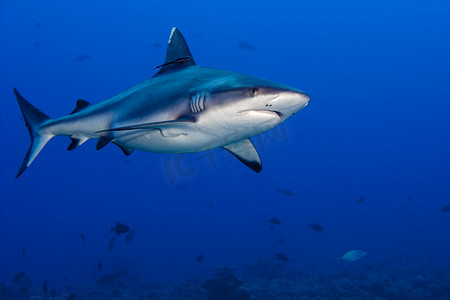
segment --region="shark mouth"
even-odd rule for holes
[[[247,111],[242,111],[241,114],[247,115],[258,115],[263,116],[261,115],[272,116],[277,117],[281,119],[283,115],[282,114],[281,112],[270,110],[245,110]]]

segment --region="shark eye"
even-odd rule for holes
[[[259,95],[259,89],[257,88],[253,88],[250,90],[250,94],[253,98],[254,97]]]

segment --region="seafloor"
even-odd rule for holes
[[[257,299],[261,300],[284,299],[367,299],[386,300],[407,299],[411,300],[436,299],[450,299],[450,271],[442,266],[431,271],[429,267],[423,264],[395,263],[388,261],[375,265],[369,265],[359,262],[359,266],[337,271],[325,271],[305,273],[289,268],[289,263],[264,260],[260,259],[253,263],[243,268],[240,276],[232,267],[220,266],[216,269],[216,274],[206,278],[194,277],[175,284],[137,283],[130,282],[129,276],[124,276],[106,285],[78,288],[69,284],[64,287],[53,289],[44,294],[42,290],[36,291],[24,287],[17,286],[12,282],[2,283],[1,299],[42,299],[51,300],[70,299],[103,300],[109,299],[190,299],[234,300]]]

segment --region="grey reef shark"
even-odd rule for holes
[[[304,107],[309,103],[310,97],[305,93],[295,88],[268,80],[234,72],[198,66],[195,62],[184,38],[178,28],[173,28],[169,39],[164,63],[156,67],[158,71],[154,76],[100,103],[93,105],[83,100],[78,100],[75,108],[69,115],[52,119],[31,104],[14,87],[14,92],[31,138],[31,145],[17,174],[16,179],[26,170],[49,140],[55,136],[67,136],[72,140],[67,150],[72,151],[90,139],[98,139],[96,146],[98,151],[109,143],[117,145],[126,155],[130,155],[134,149],[150,152],[180,154],[206,151],[219,147],[226,149],[257,173],[262,169],[261,159],[250,138],[273,128]]]

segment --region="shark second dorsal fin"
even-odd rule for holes
[[[169,71],[175,71],[179,69],[187,67],[196,65],[188,46],[182,34],[177,28],[173,28],[170,36],[167,48],[166,53],[164,64],[156,67],[161,69],[154,75],[154,77]]]
[[[90,103],[84,100],[80,99],[78,101],[77,99],[76,108],[69,114],[74,114],[84,109],[89,106],[90,106]]]

